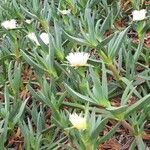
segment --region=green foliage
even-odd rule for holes
[[[147,134],[147,129],[149,125],[150,115],[150,68],[150,51],[147,37],[150,29],[150,19],[149,7],[145,0],[133,0],[127,4],[122,1],[113,0],[0,0],[0,18],[1,22],[0,31],[0,150],[6,149],[47,150],[56,150],[60,149],[65,150],[96,150],[101,145],[117,135],[123,126],[133,138],[128,148],[132,150],[136,149],[143,150],[148,148],[144,139]],[[87,127],[85,130],[77,130],[69,118],[69,115],[75,112],[78,114],[85,115]],[[138,21],[133,21],[131,13],[135,10],[140,10],[145,8],[147,11],[145,19]],[[4,21],[14,19],[18,22],[16,28],[8,29],[3,26]],[[79,52],[83,52],[82,56],[72,57],[69,61],[68,57],[71,52],[73,56]],[[86,52],[89,54],[86,62],[82,62]],[[34,39],[29,38],[28,33],[35,33]],[[41,33],[47,33],[43,39]],[[10,22],[6,25],[11,26]],[[44,41],[48,40],[48,44]]]

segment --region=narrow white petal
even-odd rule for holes
[[[34,32],[32,32],[27,35],[29,39],[33,41],[38,45],[40,45],[36,36]]]
[[[40,37],[42,40],[46,45],[49,44],[49,38],[48,34],[44,32],[44,33],[41,34]]]
[[[69,14],[70,14],[71,10],[69,9],[67,10],[59,10],[60,13],[64,15]]]
[[[27,19],[24,21],[28,24],[31,24],[32,20]]]

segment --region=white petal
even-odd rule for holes
[[[24,21],[28,24],[31,24],[32,20],[27,19]]]
[[[71,10],[69,9],[67,10],[59,10],[60,13],[64,15],[69,14],[70,14]]]
[[[42,33],[40,36],[40,37],[42,40],[46,45],[49,44],[49,37],[47,33]]]
[[[40,45],[36,36],[34,32],[32,32],[27,35],[29,39],[33,41],[38,45]]]

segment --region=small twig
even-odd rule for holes
[[[124,121],[121,122],[123,127],[128,130],[130,135],[133,135],[134,132],[133,129],[129,123],[124,120]]]

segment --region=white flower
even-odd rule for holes
[[[67,10],[59,10],[60,13],[64,15],[70,14],[71,10],[69,9]]]
[[[33,41],[39,46],[40,45],[36,36],[34,32],[32,32],[27,35],[29,39]],[[42,33],[40,36],[41,40],[46,44],[49,44],[49,38],[47,33]]]
[[[32,32],[27,35],[29,39],[33,41],[38,45],[40,45],[36,36],[34,32]]]
[[[24,21],[28,24],[31,24],[32,20],[27,19]]]
[[[49,44],[49,37],[47,33],[42,33],[40,36],[40,37],[42,40],[46,45]]]
[[[134,10],[132,13],[133,17],[133,21],[138,21],[143,20],[147,17],[146,16],[147,11],[144,9],[141,10],[137,11],[139,10]]]
[[[86,66],[87,64],[87,60],[88,60],[90,55],[88,53],[82,52],[77,52],[75,53],[69,53],[69,54],[66,58],[69,62],[71,66],[76,67],[82,66]]]
[[[81,130],[83,130],[87,128],[86,119],[85,117],[81,117],[80,115],[78,116],[75,112],[74,114],[70,114],[69,117],[70,122],[72,123],[73,127],[78,129],[79,130],[83,129]]]
[[[15,19],[10,19],[12,20],[7,20],[1,23],[1,27],[2,26],[7,29],[15,29],[17,27],[17,23]]]

